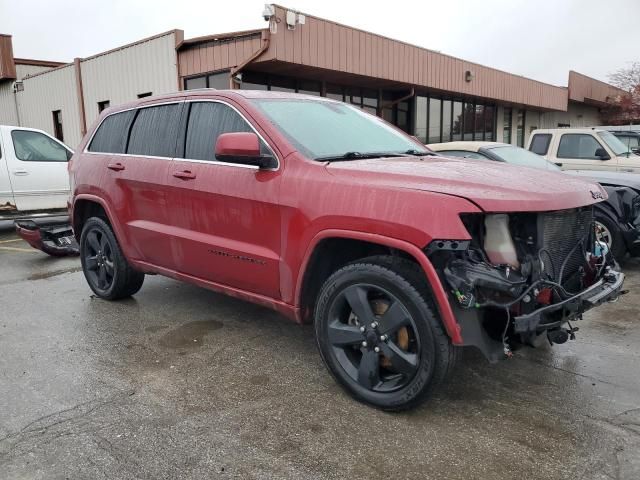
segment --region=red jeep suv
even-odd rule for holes
[[[333,377],[356,398],[388,411],[416,406],[451,371],[462,346],[476,346],[491,362],[510,354],[515,344],[533,344],[545,336],[551,343],[563,343],[578,330],[571,325],[586,309],[619,296],[624,277],[594,238],[592,204],[607,196],[601,187],[565,175],[502,164],[438,156],[411,137],[378,118],[349,105],[324,98],[272,92],[200,90],[149,98],[104,111],[73,156],[70,168],[73,195],[71,211],[74,231],[80,243],[82,267],[90,288],[101,298],[114,300],[138,293],[146,273],[161,274],[270,307],[298,322],[314,322],[319,352]]]

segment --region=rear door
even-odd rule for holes
[[[99,163],[101,194],[113,210],[115,219],[120,225],[123,236],[120,240],[127,256],[131,259],[169,268],[173,266],[170,253],[169,223],[166,200],[167,174],[175,149],[183,102],[147,106],[113,114],[106,117],[86,150],[95,158],[86,158],[87,162],[94,160]],[[99,180],[91,179],[92,183]]]
[[[7,157],[6,150],[4,146],[3,137],[4,129],[0,126],[0,214],[16,210],[11,184],[9,177],[9,172],[7,166]]]
[[[184,141],[184,154],[172,162],[167,199],[173,231],[176,270],[195,277],[275,298],[280,297],[279,284],[281,214],[278,202],[281,170],[267,171],[250,166],[217,161],[213,152],[219,134],[231,132],[256,132],[236,106],[216,101],[195,101],[187,103],[189,109]],[[273,154],[272,150],[261,140],[263,153]]]
[[[68,170],[68,161],[71,157],[72,153],[70,149],[56,139],[41,131],[22,128],[12,128],[5,130],[10,138],[5,139],[5,150],[7,166],[16,206],[21,211],[29,211],[51,209],[66,209],[70,190]]]
[[[616,171],[618,167],[618,160],[616,156],[609,154],[610,158],[604,160],[596,155],[596,151],[602,149],[608,152],[603,143],[590,134],[584,133],[562,133],[558,142],[556,157],[556,162],[561,163],[563,170],[601,170]]]

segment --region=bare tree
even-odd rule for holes
[[[608,75],[609,81],[611,84],[628,92],[633,92],[640,84],[640,62],[631,62],[629,67],[618,69],[613,73]]]
[[[631,62],[630,66],[625,68],[621,68],[608,76],[611,84],[629,93],[620,95],[612,101],[609,107],[603,109],[602,114],[606,123],[616,124],[635,123],[640,121],[640,62]]]

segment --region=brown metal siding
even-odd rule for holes
[[[567,89],[550,85],[476,64],[363,31],[311,16],[306,16],[306,24],[296,26],[295,30],[288,30],[285,19],[286,9],[276,6],[276,16],[279,20],[277,33],[272,34],[269,49],[256,62],[275,60],[400,82],[418,87],[424,87],[546,109],[567,110]],[[467,83],[464,78],[466,69],[475,72],[475,79]]]
[[[574,71],[569,71],[569,99],[574,101],[581,102],[609,103],[615,100],[615,98],[626,93],[622,90]]]
[[[178,53],[180,68],[179,70],[182,77],[186,77],[212,71],[230,68],[232,68],[242,63],[261,47],[261,33],[230,39],[215,40],[207,41],[201,44],[186,45],[181,48]]]
[[[13,54],[12,45],[12,40],[10,35],[0,34],[0,80],[7,79],[16,79],[16,71]]]

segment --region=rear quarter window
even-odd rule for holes
[[[123,112],[113,114],[104,119],[98,128],[88,148],[89,152],[114,153],[125,153],[128,134],[131,123],[135,115],[135,109]]]
[[[182,103],[140,108],[132,126],[126,153],[134,155],[168,157],[174,157],[175,153],[178,134],[180,127],[180,119]]]
[[[529,150],[539,155],[543,156],[547,154],[549,147],[551,139],[551,134],[534,134],[532,138]]]

